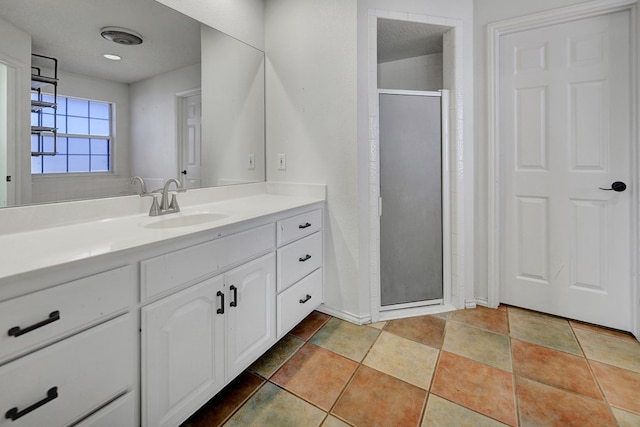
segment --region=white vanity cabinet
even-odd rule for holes
[[[136,363],[134,317],[131,310],[135,303],[135,276],[130,266],[125,266],[0,302],[0,324],[2,328],[0,370],[0,426],[67,426],[79,421],[94,412],[117,402],[135,387],[134,372]],[[135,426],[133,405],[126,413],[121,410],[116,417],[122,426]],[[86,425],[92,425],[89,417]]]
[[[320,209],[310,211],[277,221],[277,240],[278,244],[277,255],[278,272],[277,297],[277,338],[281,338],[290,330],[321,304],[323,300],[323,272],[322,267],[324,263],[322,227],[322,213]]]
[[[226,256],[234,251],[234,247],[249,247],[255,245],[257,239],[264,244],[263,235],[269,229],[271,252],[142,307],[141,311],[142,383],[142,426],[176,426],[205,403],[218,391],[246,368],[276,342],[276,278],[274,225],[270,224],[234,235],[200,245],[200,249],[212,248],[210,244],[227,248]],[[192,247],[171,254],[163,255],[162,259],[169,262],[185,257],[184,250],[192,252]],[[207,264],[212,275],[225,267],[214,256]],[[173,276],[188,282],[192,279],[186,272],[176,272]],[[144,261],[147,269],[162,265],[156,260]],[[155,273],[148,271],[148,277],[155,277]],[[195,269],[196,274],[202,274],[202,269]],[[175,269],[181,270],[185,267],[176,265]]]
[[[108,427],[177,427],[323,302],[323,199],[262,195],[225,201],[234,219],[216,226],[196,225],[190,229],[145,229],[146,218],[134,217],[35,231],[28,237],[48,248],[39,258],[20,252],[13,258],[18,267],[10,273],[0,271],[0,427]],[[21,247],[18,237],[0,236],[4,247]],[[77,233],[77,245],[65,245],[63,239]],[[34,261],[21,266],[17,260],[21,257]]]

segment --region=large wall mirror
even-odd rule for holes
[[[129,195],[139,189],[130,184],[132,176],[144,177],[149,190],[157,189],[169,178],[179,178],[189,188],[265,181],[264,90],[264,52],[200,23],[153,0],[28,0],[2,0],[0,14],[0,207],[89,198]],[[31,88],[31,72],[49,76],[56,72],[52,60],[32,57],[32,53],[57,59],[57,108],[32,111],[32,100],[39,97]],[[143,40],[139,45],[116,44],[100,34],[105,27],[125,28]],[[50,127],[55,114],[57,132],[55,154],[51,134],[41,138],[33,134],[33,126]],[[44,85],[39,95],[45,102],[51,100],[54,90]],[[116,55],[120,60],[106,59],[105,54]]]

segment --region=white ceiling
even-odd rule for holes
[[[32,35],[32,52],[58,58],[60,69],[86,75],[94,76],[124,83],[132,83],[160,73],[173,70],[200,62],[200,23],[153,0],[1,0],[0,17]],[[100,29],[107,26],[126,27],[142,35],[144,42],[137,46],[124,46],[102,39]],[[105,52],[122,56],[122,61],[111,61],[101,57]]]
[[[377,41],[378,47],[378,63],[381,63],[403,59],[443,52],[443,34],[450,29],[450,27],[405,21],[401,21],[379,18],[378,23]]]

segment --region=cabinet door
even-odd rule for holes
[[[142,424],[149,427],[176,426],[214,395],[224,384],[224,315],[217,311],[222,308],[222,297],[217,293],[223,290],[222,275],[200,283],[143,308],[141,316],[142,328]]]
[[[275,255],[271,253],[228,272],[225,276],[225,285],[228,297],[227,309],[227,380],[231,380],[264,352],[274,344],[276,339],[275,328]]]

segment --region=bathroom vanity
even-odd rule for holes
[[[317,307],[323,299],[323,241],[324,187],[312,195],[280,195],[266,192],[267,183],[248,185],[237,193],[219,189],[198,190],[203,194],[224,193],[211,198],[180,194],[187,200],[182,212],[155,218],[139,213],[79,221],[0,235],[0,426],[178,426]],[[144,207],[142,199],[129,201]]]

